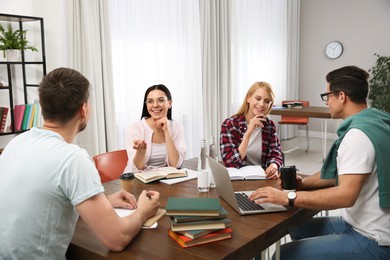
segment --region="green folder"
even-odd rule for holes
[[[22,130],[26,130],[29,129],[29,119],[31,116],[31,112],[32,104],[26,104],[26,107],[25,112],[23,117],[22,126]]]
[[[167,212],[166,215],[177,216],[190,216],[194,215],[199,216],[218,216],[220,213],[220,200],[217,198],[191,198],[169,197],[165,208]]]

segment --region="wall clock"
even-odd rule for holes
[[[336,41],[331,41],[333,42],[328,43],[326,47],[325,52],[328,58],[335,59],[341,56],[343,52],[343,46],[340,42]]]

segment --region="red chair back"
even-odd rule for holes
[[[93,158],[96,167],[99,173],[102,183],[117,179],[121,176],[127,164],[128,159],[127,152],[124,148],[123,150],[119,150],[96,155]]]

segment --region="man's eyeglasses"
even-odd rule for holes
[[[338,93],[341,91],[330,91],[332,92],[328,92],[320,94],[321,98],[323,101],[327,101],[329,100],[329,96],[336,93]]]
[[[146,105],[148,106],[152,106],[156,103],[155,102],[160,106],[162,106],[166,103],[167,99],[163,97],[157,99],[156,100],[152,99],[147,99],[145,102]]]

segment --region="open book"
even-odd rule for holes
[[[266,177],[264,169],[259,165],[248,165],[250,166],[246,166],[239,168],[229,167],[225,168],[227,169],[231,180],[253,180],[266,179]]]
[[[186,177],[187,173],[185,169],[177,169],[173,167],[161,167],[154,169],[150,169],[137,173],[134,174],[135,177],[145,183],[147,183],[161,179],[165,179],[163,178],[170,179],[168,178]]]
[[[190,180],[195,179],[198,177],[198,172],[187,168],[182,168],[187,172],[187,176],[185,177],[176,178],[168,179],[160,179],[159,181],[166,184],[170,185],[186,181]]]

